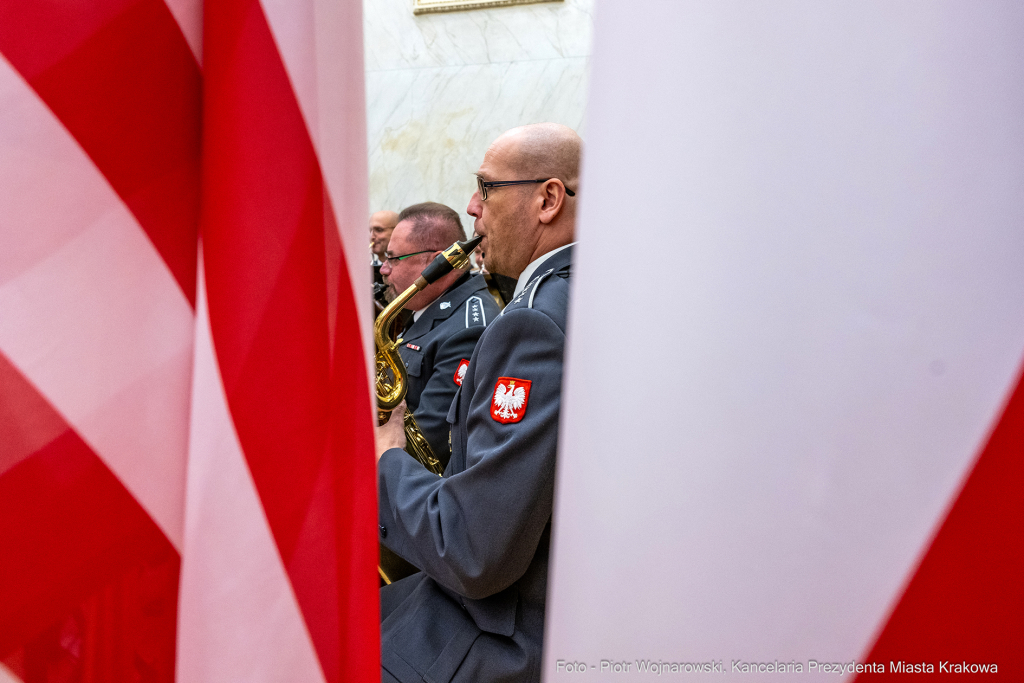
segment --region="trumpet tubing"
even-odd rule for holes
[[[398,351],[402,340],[398,338],[397,321],[407,302],[421,290],[455,268],[461,268],[468,262],[469,254],[479,244],[481,237],[464,242],[457,242],[436,257],[415,282],[391,302],[377,317],[374,324],[375,358],[375,380],[379,425],[387,422],[391,413],[403,400],[408,390],[408,377],[405,365]],[[404,429],[407,441],[406,451],[414,457],[426,468],[439,476],[443,474],[443,467],[426,438],[418,426],[412,413],[406,412],[404,418]],[[378,568],[382,579],[387,583],[411,572],[408,565],[385,547],[381,546],[381,563]]]

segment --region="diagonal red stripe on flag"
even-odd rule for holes
[[[377,681],[380,676],[379,587],[376,569],[378,560],[376,466],[372,425],[367,417],[373,415],[369,386],[357,322],[358,312],[343,257],[338,288],[332,379],[332,437],[337,534],[337,539],[347,539],[347,550],[339,553],[337,565],[339,611],[341,647],[339,667],[349,681]]]
[[[69,428],[67,424],[4,355],[0,352],[0,476],[57,438]]]
[[[111,0],[49,3],[32,0],[6,0],[0,4],[0,50],[80,144],[138,220],[189,300],[194,306],[199,172],[201,71],[169,9],[162,0]]]
[[[353,296],[316,154],[262,8],[255,0],[209,0],[205,6],[204,43],[205,81],[202,239],[212,334],[231,414],[266,516],[328,681],[379,679],[378,614],[373,570],[376,551],[372,445],[367,383]],[[343,377],[341,390],[331,391],[332,364],[335,377]],[[332,331],[339,346],[331,349]]]
[[[78,655],[70,660],[83,680],[136,680],[140,674],[151,673],[153,680],[172,681],[179,556],[155,524],[110,470],[36,391],[35,388],[0,354],[0,425],[11,440],[0,440],[0,659],[19,651],[19,660],[30,670],[53,664],[61,653]],[[75,644],[70,654],[54,650],[61,638]]]
[[[1021,378],[957,499],[870,652],[863,661],[884,663],[887,677],[903,679],[905,675],[890,671],[889,662],[931,663],[938,674],[941,661],[953,664],[997,664],[1000,680],[1024,680],[1024,581],[1024,431],[1024,378]],[[880,680],[879,674],[862,674],[858,680]]]

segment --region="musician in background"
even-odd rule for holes
[[[399,219],[398,214],[393,211],[377,211],[371,215],[369,227],[371,244],[370,245],[372,264],[379,267],[383,261],[384,254],[387,249],[393,231]]]
[[[514,298],[481,337],[447,417],[452,426],[452,455],[443,479],[428,473],[400,449],[406,444],[399,408],[377,432],[380,541],[423,570],[381,589],[383,682],[440,682],[539,681],[563,362],[581,141],[575,131],[556,124],[538,124],[509,130],[491,144],[478,171],[478,189],[468,207],[484,250],[487,271],[515,279]]]
[[[488,324],[496,318],[500,310],[487,291],[487,286],[482,277],[469,274],[466,270],[455,270],[423,289],[407,303],[406,309],[413,312],[412,320],[401,335],[402,343],[398,349],[408,373],[407,405],[442,465],[447,465],[450,453],[447,414],[478,339]],[[466,237],[458,213],[443,204],[428,202],[409,206],[400,213],[387,250],[383,255],[381,271],[388,288],[386,295],[389,301],[404,291],[417,279],[424,268],[443,250]]]
[[[385,293],[385,287],[381,269],[383,256],[386,250],[394,228],[398,221],[398,214],[392,211],[378,211],[370,216],[370,240],[371,262],[373,273],[373,293],[375,308],[375,315],[385,308],[388,302]]]

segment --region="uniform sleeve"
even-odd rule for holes
[[[414,414],[418,425],[444,466],[449,458],[449,426],[446,419],[454,396],[459,386],[455,381],[455,374],[462,360],[469,360],[485,327],[470,327],[462,330],[446,338],[438,347],[435,355],[432,374],[427,380],[420,395],[418,406]]]
[[[440,479],[416,467],[401,450],[386,451],[379,463],[380,521],[385,543],[442,585],[468,598],[479,599],[495,594],[518,580],[530,565],[551,514],[565,334],[545,313],[534,309],[516,309],[498,318],[488,330],[477,357],[472,360],[464,387],[474,387],[472,396],[460,394],[458,401],[469,401],[465,440],[466,470]],[[501,377],[530,382],[529,392],[519,420],[505,424],[491,416],[495,386]]]

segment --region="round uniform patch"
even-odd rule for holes
[[[493,419],[504,424],[519,422],[523,417],[527,407],[530,390],[531,381],[517,378],[501,377],[497,381],[492,399],[491,414]]]
[[[469,360],[465,359],[462,359],[454,375],[453,380],[458,386],[462,386],[469,364]]]

